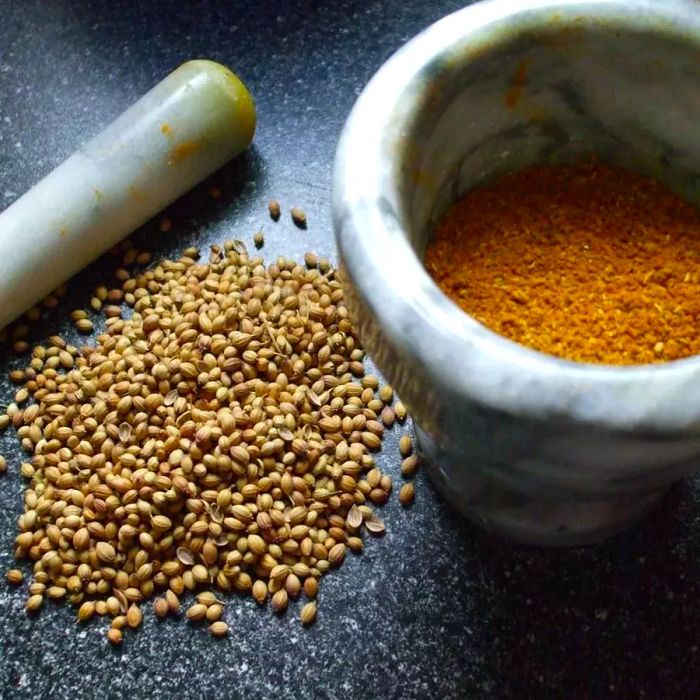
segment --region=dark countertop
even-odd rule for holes
[[[700,694],[700,489],[697,482],[680,485],[642,525],[600,546],[548,552],[512,545],[480,532],[439,501],[428,482],[420,477],[416,507],[403,512],[394,500],[382,511],[390,531],[322,582],[318,622],[308,631],[300,628],[297,606],[280,618],[257,608],[251,599],[232,598],[225,614],[233,633],[221,642],[179,620],[156,622],[148,607],[144,626],[117,650],[106,645],[103,620],[79,628],[69,607],[49,605],[37,619],[24,614],[25,592],[7,587],[3,574],[12,564],[12,541],[21,504],[20,454],[10,430],[0,438],[0,452],[8,457],[9,469],[0,484],[0,697],[72,698],[184,697],[201,698],[580,698],[692,698]],[[152,222],[138,236],[153,250],[167,255],[193,242],[208,243],[235,236],[249,240],[261,224],[266,228],[265,255],[302,255],[307,249],[334,257],[329,210],[330,172],[337,136],[353,101],[371,75],[395,49],[429,23],[463,4],[454,0],[368,0],[364,2],[140,2],[7,0],[2,5],[0,36],[0,207],[5,207],[177,65],[190,57],[208,57],[230,65],[247,83],[257,102],[259,123],[254,149],[172,207],[173,231],[162,235]],[[47,315],[35,340],[54,332],[68,333],[65,312],[86,303],[85,288],[108,275],[104,260],[81,275],[58,311]],[[309,232],[299,233],[286,218],[276,226],[268,220],[265,205],[269,197],[307,209]],[[392,431],[381,466],[398,476],[397,431]],[[19,362],[2,345],[0,397],[10,396],[5,373]],[[217,203],[206,192],[213,183],[225,194]]]

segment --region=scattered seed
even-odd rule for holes
[[[133,604],[127,609],[126,616],[127,625],[133,629],[135,629],[139,627],[143,619],[141,610],[137,605]]]
[[[315,598],[317,594],[318,590],[318,581],[315,577],[310,577],[305,579],[303,588],[306,596],[310,598]]]
[[[22,571],[17,569],[11,569],[6,572],[6,578],[7,582],[13,585],[19,585],[23,582],[24,576]]]
[[[159,227],[160,231],[165,233],[169,231],[172,227],[172,222],[170,218],[165,217],[160,220]]]
[[[404,484],[403,484],[399,492],[399,500],[402,506],[406,507],[411,505],[414,501],[415,496],[415,492],[413,482],[409,482]]]
[[[401,422],[404,422],[407,416],[407,411],[403,403],[400,401],[395,404],[395,411],[397,419]]]
[[[220,619],[223,613],[224,609],[223,605],[216,603],[207,608],[206,615],[207,621],[211,622],[215,622]]]
[[[228,633],[228,626],[225,622],[221,621],[217,621],[209,626],[209,632],[215,637],[220,638],[226,636]]]
[[[378,487],[371,490],[369,494],[369,499],[375,504],[379,505],[383,505],[387,502],[388,498],[388,493],[383,489]]]
[[[419,465],[419,461],[418,456],[414,454],[405,458],[402,462],[401,468],[401,472],[402,476],[406,478],[410,478],[414,476],[418,469]]]
[[[43,604],[43,596],[40,594],[36,594],[29,597],[26,603],[26,610],[31,613],[39,610]]]
[[[274,610],[279,613],[283,612],[286,610],[288,602],[288,595],[286,590],[282,588],[275,593],[272,597],[271,603]]]
[[[218,600],[214,593],[211,591],[206,591],[199,593],[196,597],[196,601],[207,606],[218,604],[224,605],[222,601]]]
[[[353,504],[348,513],[347,520],[347,524],[353,529],[358,529],[362,524],[363,519],[362,515],[357,506],[358,505]]]
[[[371,518],[365,521],[365,526],[369,532],[376,535],[383,534],[385,531],[385,525],[380,519],[373,515]]]
[[[102,562],[106,564],[110,564],[114,561],[116,554],[114,547],[110,543],[103,541],[97,543],[95,549],[97,556]]]
[[[86,334],[92,333],[94,329],[94,326],[91,320],[86,318],[84,319],[80,319],[74,323],[77,330],[81,333]]]
[[[67,589],[61,586],[52,586],[46,589],[46,593],[48,597],[54,600],[59,600],[66,596]]]
[[[290,211],[292,220],[297,227],[304,229],[307,227],[307,218],[305,213],[302,209],[297,207],[293,207]]]
[[[328,260],[307,254],[303,266],[281,258],[266,267],[236,240],[212,248],[209,261],[201,265],[196,247],[132,276],[126,264],[147,264],[151,256],[129,244],[120,245],[116,253],[126,266],[116,273],[119,287],[95,289],[93,297],[106,314],[105,330],[90,347],[76,348],[57,336],[33,350],[28,367],[12,376],[21,393],[0,418],[0,430],[12,423],[30,456],[19,470],[28,483],[15,549],[17,556],[37,562],[26,609],[39,610],[45,596],[71,601],[79,616],[111,615],[115,631],[142,624],[141,604],[150,599],[157,617],[180,611],[180,596],[187,591],[199,593],[186,618],[218,624],[224,609],[213,590],[248,593],[262,605],[270,595],[275,612],[284,611],[290,598],[317,596],[319,578],[343,562],[347,550],[362,552],[362,522],[368,531],[379,535],[385,527],[365,503],[385,501],[392,482],[374,468],[373,451],[381,447],[390,396],[374,376],[364,376],[363,355],[343,301],[343,289]],[[82,312],[73,322],[90,321]],[[122,316],[123,303],[134,308]]]
[[[70,317],[73,322],[76,322],[80,320],[88,318],[88,315],[86,311],[82,309],[76,309],[70,313]]]
[[[411,438],[407,433],[401,436],[399,443],[399,449],[401,456],[405,458],[409,456],[412,452],[413,448]]]
[[[331,565],[335,566],[339,566],[344,560],[346,547],[344,543],[336,543],[330,550],[328,555],[328,559]]]
[[[117,600],[119,604],[119,608],[122,613],[125,614],[129,606],[129,602],[124,592],[118,589],[114,589],[114,596]]]
[[[107,318],[121,318],[122,313],[121,307],[111,304],[104,307],[103,310],[104,313]]]
[[[119,601],[116,596],[111,596],[105,601],[97,601],[97,605],[105,602],[106,609],[106,613],[115,616],[119,615],[121,611],[122,607]]]
[[[107,632],[106,636],[108,640],[111,644],[116,646],[121,644],[123,638],[121,630],[113,627],[111,627]]]
[[[276,199],[271,199],[268,203],[268,211],[270,216],[274,221],[278,221],[280,217],[281,213],[281,208],[279,203]]]
[[[264,246],[264,235],[261,229],[260,231],[256,232],[254,236],[254,244],[258,249]]]
[[[188,566],[194,566],[195,562],[194,558],[190,550],[185,547],[179,547],[176,554],[178,559],[183,565]],[[189,481],[188,484],[189,487]]]
[[[361,553],[363,550],[363,541],[361,537],[355,536],[351,536],[346,538],[346,544],[350,550],[356,553]]]
[[[22,384],[26,381],[25,372],[22,370],[12,370],[9,374],[9,378],[12,383],[18,384]]]
[[[154,613],[157,617],[162,618],[166,617],[170,611],[168,603],[166,599],[161,597],[157,597],[153,603],[153,609]]]
[[[301,583],[298,577],[294,573],[290,573],[287,577],[285,581],[285,589],[287,592],[289,597],[294,599],[300,594],[301,590]]]
[[[395,414],[394,409],[390,406],[385,406],[381,413],[381,419],[384,425],[388,428],[392,427],[395,421]]]
[[[207,606],[201,603],[197,603],[188,608],[186,615],[189,621],[195,622],[203,620],[205,618],[207,610]]]
[[[4,474],[7,470],[7,466],[6,459],[3,455],[0,455],[0,474]],[[8,420],[8,425],[9,423],[9,417],[5,416]]]
[[[85,622],[89,620],[94,616],[95,612],[95,601],[85,601],[80,607],[78,611],[77,616],[78,621]]]
[[[169,608],[170,612],[174,614],[178,614],[180,610],[180,602],[178,596],[171,590],[166,591],[165,598]],[[172,578],[171,580],[171,586],[172,584]]]
[[[119,425],[118,434],[119,440],[123,443],[128,443],[132,433],[132,426],[128,423],[124,422]]]
[[[300,614],[300,618],[303,625],[308,625],[312,624],[315,620],[317,615],[317,607],[316,603],[312,601],[303,606]]]
[[[263,604],[267,598],[268,591],[267,586],[263,580],[257,580],[253,585],[252,590],[252,594],[254,598],[258,604]]]

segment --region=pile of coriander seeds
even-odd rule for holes
[[[244,592],[281,613],[292,598],[307,597],[300,614],[303,625],[316,620],[316,598],[320,577],[343,563],[347,550],[361,552],[365,533],[382,534],[385,526],[373,509],[389,499],[393,481],[375,467],[373,454],[381,448],[384,428],[407,418],[405,408],[376,377],[364,375],[363,356],[346,309],[338,271],[308,255],[304,266],[282,258],[266,266],[236,240],[213,248],[208,262],[199,262],[195,248],[136,275],[120,272],[121,290],[114,290],[104,308],[106,329],[93,346],[73,347],[57,336],[33,350],[29,366],[10,375],[21,386],[0,425],[12,424],[29,458],[20,467],[27,481],[24,513],[19,519],[15,555],[34,564],[26,609],[38,611],[46,598],[71,601],[81,622],[100,614],[111,618],[108,640],[121,643],[123,629],[142,624],[141,604],[151,599],[157,616],[180,613],[180,598],[187,590],[196,593],[196,602],[185,612],[190,623],[205,622],[215,637],[227,635],[220,592]],[[418,463],[409,441],[402,440],[403,476],[413,477]],[[413,487],[400,491],[403,505],[413,502]],[[19,584],[23,574],[13,569],[6,580]]]

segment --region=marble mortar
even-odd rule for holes
[[[442,19],[404,46],[378,72],[360,96],[346,124],[336,154],[333,200],[334,225],[352,310],[365,346],[411,410],[432,478],[444,496],[478,524],[514,539],[539,545],[571,545],[596,541],[629,525],[646,513],[675,481],[689,474],[700,462],[700,358],[652,366],[618,367],[573,363],[527,349],[492,332],[461,311],[438,288],[423,269],[422,256],[433,229],[450,203],[476,184],[530,164],[570,162],[594,154],[602,160],[660,179],[693,201],[700,202],[700,60],[700,6],[689,0],[654,0],[493,0],[473,5]]]

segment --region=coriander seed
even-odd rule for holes
[[[315,620],[317,615],[317,607],[316,603],[312,601],[303,606],[300,614],[300,618],[303,625],[308,625],[312,624]]]
[[[39,594],[36,594],[29,597],[26,603],[26,610],[31,613],[39,610],[43,604],[43,596]]]
[[[16,569],[11,569],[6,572],[6,578],[7,582],[13,585],[19,585],[23,582],[24,576],[23,571]]]
[[[276,199],[271,199],[268,203],[268,211],[270,216],[274,221],[278,221],[280,217],[281,213],[281,207],[279,203]]]
[[[272,606],[276,613],[281,613],[286,610],[288,602],[288,595],[286,590],[282,588],[275,593],[272,597]]]
[[[303,209],[297,207],[293,207],[290,211],[292,220],[297,227],[303,229],[307,228],[307,219],[306,214]]]
[[[108,640],[111,644],[116,646],[121,644],[123,638],[121,630],[113,627],[111,627],[107,632],[106,636]]]
[[[290,598],[317,596],[319,578],[344,562],[347,550],[362,552],[364,531],[379,535],[385,528],[366,503],[385,501],[392,481],[376,469],[373,452],[382,446],[388,396],[375,377],[364,377],[363,354],[344,305],[342,284],[328,262],[307,256],[303,265],[281,258],[266,266],[238,240],[212,247],[208,263],[199,262],[196,248],[132,276],[124,267],[119,273],[120,289],[96,288],[94,298],[105,305],[105,330],[90,345],[78,349],[57,336],[33,350],[29,368],[14,376],[23,391],[16,400],[34,399],[32,404],[12,405],[0,418],[0,428],[13,424],[29,456],[19,469],[27,481],[24,512],[14,546],[17,556],[35,563],[27,610],[38,610],[46,596],[75,604],[79,619],[108,615],[115,630],[142,625],[141,605],[150,600],[157,618],[180,612],[180,597],[187,589],[196,593],[196,602],[187,609],[187,619],[219,625],[224,608],[216,592],[249,594],[261,605],[271,596],[273,611],[284,612]],[[147,260],[131,245],[117,250],[125,265]]]
[[[401,468],[401,472],[402,476],[406,478],[410,478],[414,476],[418,469],[419,465],[419,461],[418,456],[414,454],[407,457],[402,461]]]
[[[209,632],[215,637],[220,638],[226,636],[228,633],[228,626],[225,622],[221,621],[217,621],[209,626]]]
[[[404,484],[403,484],[399,492],[399,500],[402,506],[406,507],[411,505],[414,501],[415,496],[415,492],[413,482],[409,482]]]
[[[127,609],[126,617],[127,625],[133,629],[135,629],[140,626],[143,618],[140,608],[137,605],[133,604]]]
[[[197,622],[202,620],[205,618],[207,610],[207,606],[201,603],[197,603],[189,607],[186,613],[187,618],[192,622]]]
[[[395,406],[395,410],[396,416],[399,422],[404,422],[407,417],[407,411],[404,405],[401,401],[398,401]]]

